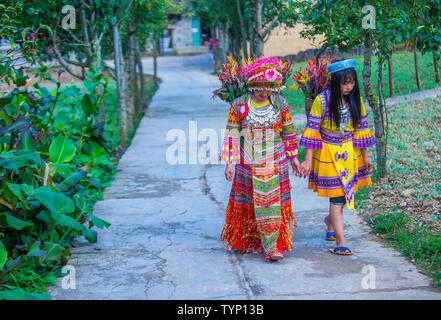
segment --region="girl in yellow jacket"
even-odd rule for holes
[[[307,120],[307,124],[299,144],[306,148],[305,161],[300,165],[299,170],[301,176],[309,178],[308,188],[312,189],[319,197],[330,197],[330,210],[325,222],[328,228],[327,240],[336,240],[337,244],[336,248],[330,249],[331,253],[346,255],[353,253],[346,245],[344,234],[343,206],[346,204],[349,209],[354,209],[354,195],[360,186],[366,186],[371,184],[370,173],[372,169],[372,162],[368,156],[367,149],[375,144],[375,140],[369,128],[366,110],[360,94],[356,72],[355,73],[356,63],[355,59],[336,61],[327,66],[331,79],[329,88],[316,97]]]

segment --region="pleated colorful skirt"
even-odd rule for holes
[[[249,249],[258,248],[262,246],[262,232],[260,232],[256,218],[255,204],[253,199],[255,198],[253,184],[253,169],[250,165],[244,164],[237,164],[235,167],[235,174],[226,211],[225,223],[222,232],[222,239],[225,243],[227,248],[241,252],[245,252]],[[297,228],[292,208],[291,200],[288,162],[286,157],[279,160],[278,171],[278,180],[280,184],[280,199],[281,221],[278,226],[276,246],[275,250],[282,252],[290,252],[292,248],[292,238],[291,223]]]

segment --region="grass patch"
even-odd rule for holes
[[[398,51],[393,54],[394,81],[395,87],[395,95],[398,96],[418,91],[414,69],[413,53],[406,51]],[[419,52],[418,56],[420,68],[420,77],[423,90],[430,89],[437,87],[435,79],[432,54],[421,55]],[[284,96],[288,102],[292,112],[299,113],[304,113],[304,96],[301,90],[290,90],[284,89]],[[354,56],[357,62],[357,74],[363,99],[366,101],[364,94],[362,80],[363,60],[363,56]],[[378,72],[378,57],[372,57],[372,76],[371,81],[374,86],[374,91],[376,91],[377,78]],[[388,75],[387,64],[383,69],[383,87],[386,98],[389,97],[389,73]],[[307,61],[293,63],[292,68],[295,70],[306,67]],[[287,85],[292,86],[292,80],[290,80]]]
[[[361,188],[356,195],[357,206],[375,232],[399,249],[402,254],[408,257],[417,265],[434,278],[436,288],[441,286],[441,149],[441,98],[399,104],[389,108],[389,116],[388,167],[389,173],[386,178],[379,179],[374,175],[374,184],[367,188]]]

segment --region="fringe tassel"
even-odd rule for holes
[[[257,230],[253,208],[244,204],[235,204],[233,199],[230,198],[226,211],[225,223],[222,231],[221,238],[228,250],[238,250],[246,252],[247,249],[261,247],[260,236]],[[290,200],[282,204],[282,223],[280,227],[278,244],[280,240],[283,245],[283,251],[290,252],[292,249],[292,240],[291,221],[296,229],[297,227]]]

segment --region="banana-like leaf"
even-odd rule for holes
[[[35,195],[38,200],[48,209],[49,209],[52,214],[57,214],[72,213],[75,209],[75,205],[73,201],[63,193],[58,193],[53,191],[47,186],[42,186],[35,191]]]
[[[57,214],[51,213],[52,218],[54,219],[57,224],[70,228],[71,228],[77,231],[82,232],[85,227],[80,223],[71,217],[64,214]]]
[[[83,236],[91,243],[96,243],[97,239],[97,232],[93,230],[89,229],[86,227],[84,227],[84,229],[82,231]]]
[[[92,114],[95,113],[95,106],[90,95],[89,94],[85,94],[81,102],[81,106],[84,113],[85,113],[86,117],[88,117]]]
[[[29,250],[27,254],[25,255],[28,257],[36,257],[40,258],[45,256],[48,255],[48,252],[41,249],[40,247],[41,243],[40,241],[36,241]]]
[[[35,141],[35,139],[29,130],[28,130],[20,132],[20,136],[18,146],[20,149],[25,150],[29,150],[34,151],[37,149],[37,145]]]
[[[56,164],[51,166],[50,171],[50,176],[54,176],[56,174],[65,175],[69,175],[73,174],[76,168],[76,166],[72,164],[68,163],[63,163],[59,164]]]
[[[16,258],[7,262],[6,263],[1,271],[7,273],[18,267],[21,263],[23,259],[23,256],[21,255]]]
[[[97,232],[88,228],[69,216],[62,214],[51,214],[52,217],[57,224],[71,228],[81,233],[89,242],[94,243],[97,241]]]
[[[66,249],[60,245],[56,243],[49,242],[45,242],[42,251],[44,251],[48,253],[39,259],[40,263],[40,264],[44,265],[45,260],[56,260],[60,258],[64,253]]]
[[[1,299],[12,300],[50,300],[51,298],[49,294],[43,293],[31,293],[24,290],[20,288],[16,288],[11,290],[6,290],[0,291],[0,301]]]
[[[9,168],[13,168],[18,169],[26,166],[31,163],[37,163],[42,160],[41,159],[39,153],[26,150],[18,150],[13,156],[13,157],[8,158],[7,161],[3,162],[2,164],[3,166],[7,166]],[[5,154],[1,154],[0,159],[0,163],[2,162],[1,159],[4,155]]]
[[[24,192],[27,195],[32,196],[35,192],[35,191],[34,187],[24,184],[15,184],[7,182],[6,183],[6,184],[13,193],[16,196],[21,200],[23,204],[27,210],[29,208],[26,201],[25,197],[23,195]]]
[[[110,227],[111,224],[108,222],[93,215],[94,214],[89,214],[89,216],[93,224],[97,227],[101,229]]]
[[[51,144],[49,148],[50,161],[56,163],[62,163],[71,161],[75,155],[76,151],[75,145],[71,139],[63,135],[59,134],[56,138]]]
[[[68,177],[56,187],[56,190],[59,191],[63,192],[67,190],[78,183],[83,179],[85,179],[87,175],[86,171],[80,169]]]
[[[3,134],[26,130],[32,126],[32,124],[26,116],[22,115],[20,115],[12,124],[6,127],[1,127],[0,130],[0,135],[4,135]]]
[[[1,108],[0,111],[0,118],[4,120],[8,126],[12,124],[14,120],[12,117],[10,117],[4,108]],[[2,99],[6,99],[4,98],[0,98],[0,106],[2,103]],[[8,98],[8,101],[12,100],[12,98]]]
[[[16,230],[21,230],[27,228],[33,228],[34,224],[30,222],[22,220],[4,212],[0,214],[0,225],[4,226],[8,226]]]
[[[5,264],[7,260],[7,251],[4,249],[0,249],[0,270],[2,269]]]

